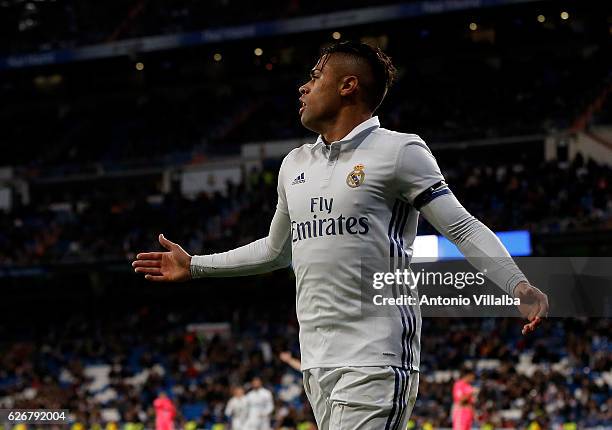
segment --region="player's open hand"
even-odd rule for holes
[[[547,315],[549,309],[548,298],[542,291],[526,282],[523,281],[516,285],[514,292],[514,296],[520,299],[521,304],[518,307],[521,314],[528,319],[529,323],[525,325],[522,330],[522,334],[524,335],[534,331],[542,322]]]
[[[179,282],[191,279],[190,265],[191,263],[191,257],[181,246],[166,239],[163,234],[159,234],[159,242],[169,252],[150,252],[140,253],[135,257],[137,258],[132,264],[136,273],[141,273],[145,275],[145,279],[153,281],[172,282]]]

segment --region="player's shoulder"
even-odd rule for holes
[[[306,143],[302,145],[291,150],[283,159],[281,166],[281,171],[290,166],[298,164],[302,164],[306,160],[311,157],[312,152],[316,145],[316,143]]]
[[[299,159],[304,157],[308,155],[312,150],[315,144],[313,143],[304,143],[304,144],[292,149],[285,157],[283,160],[283,164],[294,161],[299,161]]]
[[[430,149],[422,137],[416,134],[400,132],[383,128],[378,128],[373,131],[373,135],[381,138],[381,142],[387,147],[392,148],[397,151],[403,148],[422,148],[431,153]]]

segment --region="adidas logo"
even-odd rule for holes
[[[299,183],[304,183],[306,182],[304,177],[304,173],[302,172],[301,174],[297,176],[291,184],[292,185],[301,184]]]

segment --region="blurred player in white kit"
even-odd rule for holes
[[[246,398],[248,406],[248,416],[247,423],[244,430],[271,430],[270,421],[271,415],[274,409],[274,405],[272,393],[264,387],[260,377],[254,377],[251,383],[252,389],[247,393]]]
[[[233,397],[228,402],[225,409],[225,415],[229,417],[231,425],[229,429],[236,430],[247,429],[246,425],[249,412],[249,408],[248,401],[245,395],[243,387],[235,387],[233,391]]]

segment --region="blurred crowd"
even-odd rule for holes
[[[300,123],[298,113],[298,90],[316,61],[319,49],[332,41],[331,32],[317,32],[270,39],[179,50],[159,55],[97,61],[47,69],[29,69],[0,74],[0,96],[5,102],[0,108],[0,123],[6,148],[2,163],[31,169],[52,170],[68,164],[74,169],[97,165],[109,170],[130,162],[148,164],[189,161],[192,157],[237,154],[242,143],[313,136]],[[468,25],[475,15],[467,13],[452,17],[444,15],[431,20],[395,21],[373,24],[368,30],[348,28],[342,31],[342,39],[366,37],[366,41],[383,47],[398,68],[397,81],[380,109],[381,123],[387,128],[421,135],[429,143],[450,143],[476,139],[542,134],[570,127],[608,84],[612,65],[609,53],[608,23],[591,10],[580,11],[569,23],[550,16],[545,25],[536,21],[537,9],[494,10],[482,18],[482,29],[470,31]],[[88,2],[70,7],[86,7],[97,23],[105,23],[104,13],[113,13],[113,8]],[[194,16],[214,17],[214,5],[184,0],[186,10],[206,8],[208,13],[194,11]],[[15,2],[15,7],[65,7],[56,2]],[[159,1],[144,3],[163,12],[163,6],[181,8],[178,4]],[[594,118],[606,124],[612,119],[604,114]],[[238,7],[232,0],[219,7]],[[262,49],[262,55],[254,56],[254,47]],[[244,13],[256,6],[244,4]],[[173,16],[170,12],[159,14],[164,18]],[[284,8],[270,8],[275,14]]]
[[[497,428],[508,427],[538,429],[559,429],[563,423],[575,423],[578,428],[584,428],[609,425],[612,418],[612,383],[609,370],[611,364],[609,330],[610,320],[577,320],[573,319],[551,320],[536,337],[527,338],[520,335],[520,324],[510,319],[460,320],[439,321],[435,319],[425,319],[423,330],[422,372],[426,382],[421,382],[417,410],[417,423],[433,423],[434,428],[448,426],[451,401],[447,371],[459,369],[467,359],[477,358],[481,361],[476,367],[476,382],[479,392],[475,407],[480,428]],[[427,377],[438,373],[437,377]]]
[[[609,229],[612,225],[612,193],[610,185],[612,180],[612,169],[591,159],[585,161],[580,154],[571,162],[526,160],[514,162],[509,160],[491,161],[481,164],[466,160],[446,160],[442,153],[442,171],[453,191],[468,210],[485,224],[495,231],[518,229],[527,229],[534,233],[554,233],[572,231],[587,231]]]
[[[163,390],[179,407],[179,427],[196,425],[200,429],[210,429],[213,424],[225,422],[224,410],[233,386],[241,386],[255,376],[262,377],[275,392],[277,420],[283,421],[288,416],[301,421],[311,420],[308,404],[297,387],[301,383],[300,374],[288,368],[273,353],[297,342],[297,328],[289,322],[274,324],[264,320],[258,320],[250,313],[242,314],[249,327],[239,332],[235,330],[228,336],[207,336],[186,327],[191,318],[202,317],[202,312],[184,308],[167,314],[143,306],[130,315],[114,316],[112,320],[100,320],[84,315],[68,318],[58,326],[47,327],[43,337],[35,341],[16,341],[1,344],[0,375],[0,403],[1,407],[56,408],[70,409],[76,420],[88,428],[108,428],[106,424],[141,423],[148,428],[154,427],[153,401]]]
[[[228,182],[225,192],[201,193],[194,199],[186,198],[178,191],[153,198],[141,189],[130,187],[105,191],[87,190],[79,194],[66,193],[55,200],[49,196],[29,205],[22,205],[9,212],[0,212],[0,262],[2,266],[89,262],[122,261],[133,258],[136,251],[156,247],[155,240],[160,232],[195,254],[227,250],[265,236],[276,205],[278,159],[263,170],[247,172],[239,185]],[[467,209],[495,231],[526,229],[534,233],[606,230],[612,227],[612,170],[591,160],[586,162],[579,156],[571,163],[553,161],[534,164],[523,162],[474,164],[465,159],[457,163],[446,161],[443,155],[439,163],[450,187]],[[436,231],[422,219],[419,233],[430,234]]]
[[[292,350],[297,354],[297,327],[292,316],[281,315],[273,321],[262,319],[254,309],[232,317],[231,335],[208,336],[188,325],[205,317],[201,310],[185,307],[178,312],[160,313],[148,307],[142,307],[124,315],[102,320],[82,315],[68,318],[59,325],[49,324],[39,337],[14,341],[12,332],[0,345],[0,408],[62,408],[70,410],[76,422],[87,428],[112,430],[127,424],[134,430],[154,427],[153,400],[164,391],[176,406],[178,429],[222,429],[228,427],[214,426],[228,421],[224,411],[233,386],[248,388],[252,377],[259,376],[274,395],[274,429],[312,429],[313,417],[302,388],[301,375],[278,359],[281,351]],[[414,428],[427,429],[450,426],[451,390],[453,380],[458,377],[457,369],[469,363],[476,372],[476,384],[481,390],[475,405],[481,428],[507,427],[539,429],[559,429],[564,424],[573,423],[580,428],[591,428],[612,423],[612,345],[609,338],[610,319],[551,320],[531,337],[520,336],[521,321],[513,319],[449,319],[432,318],[424,320],[421,378],[419,395],[412,418]]]
[[[316,58],[312,56],[294,64],[295,71],[273,71],[261,77],[253,70],[254,77],[239,76],[234,82],[214,76],[206,83],[165,83],[149,88],[109,88],[97,94],[85,88],[74,95],[60,93],[57,98],[46,96],[41,100],[29,103],[21,90],[6,91],[7,104],[0,108],[0,125],[3,129],[6,146],[3,162],[23,169],[29,174],[52,174],[55,170],[65,173],[90,171],[101,167],[108,171],[127,166],[149,166],[184,163],[199,157],[212,157],[238,153],[242,143],[289,139],[313,140],[313,134],[301,125],[298,115],[298,89]],[[602,58],[571,60],[561,72],[556,65],[534,58],[531,65],[531,75],[521,77],[522,63],[511,59],[501,68],[491,67],[485,59],[455,63],[443,54],[438,60],[429,60],[438,71],[453,65],[455,80],[449,83],[444,76],[430,73],[427,63],[409,65],[396,60],[403,72],[378,113],[383,127],[404,132],[420,134],[428,143],[450,143],[476,139],[543,134],[550,130],[568,128],[601,86],[594,75]],[[161,70],[154,72],[181,81],[181,73],[170,66],[170,70]],[[220,67],[219,74],[234,68],[250,69],[247,65],[236,64]],[[209,79],[204,71],[200,73],[199,80]],[[601,121],[610,122],[611,118],[600,116]],[[32,119],[36,118],[36,127],[32,127]],[[110,83],[100,83],[102,89]]]

